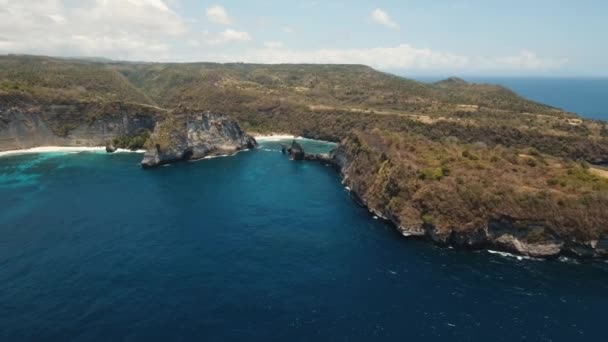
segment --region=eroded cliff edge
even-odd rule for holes
[[[451,245],[474,249],[494,249],[534,257],[553,257],[565,255],[587,258],[607,258],[608,253],[608,198],[603,190],[608,184],[604,179],[594,178],[587,166],[555,159],[542,155],[527,155],[499,147],[459,145],[453,141],[439,143],[429,141],[421,137],[397,138],[379,132],[369,133],[358,132],[345,139],[328,155],[307,155],[306,159],[330,163],[342,173],[344,185],[349,188],[354,197],[376,215],[393,223],[403,236],[428,239],[440,245]]]
[[[200,159],[210,156],[218,155],[233,154],[241,150],[255,148],[257,144],[256,140],[244,132],[236,121],[223,115],[209,112],[199,112],[193,113],[175,114],[158,123],[155,128],[147,143],[147,149],[141,164],[145,168],[150,168],[179,161]]]
[[[55,103],[40,101],[24,96],[0,96],[0,151],[23,149],[42,146],[67,146],[71,147],[88,146],[102,146],[116,139],[126,142],[131,138],[150,133],[159,119],[166,111],[151,106],[113,102],[104,103],[81,101],[59,101]],[[128,145],[120,146],[128,149]]]

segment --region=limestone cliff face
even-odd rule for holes
[[[414,208],[410,208],[399,201],[397,206],[391,198],[391,184],[384,184],[381,194],[374,187],[379,181],[368,176],[370,160],[362,156],[362,151],[347,138],[328,155],[308,156],[307,160],[319,161],[332,164],[342,173],[344,185],[349,188],[354,198],[376,215],[394,224],[403,236],[429,239],[441,245],[451,245],[474,249],[487,248],[510,252],[533,257],[553,257],[565,254],[571,256],[586,258],[608,258],[608,237],[604,236],[583,240],[578,239],[575,232],[568,234],[554,232],[549,225],[541,221],[535,221],[497,215],[484,221],[472,223],[459,229],[441,227],[420,219],[420,213]]]
[[[201,159],[208,156],[230,154],[246,149],[254,148],[257,144],[254,138],[246,134],[240,127],[237,122],[225,116],[208,112],[174,115],[157,124],[148,144],[148,148],[141,163],[142,167],[149,168],[178,161]]]
[[[43,105],[31,103],[5,104],[0,102],[0,151],[29,148],[41,146],[102,146],[116,137],[135,134],[143,130],[152,130],[158,117],[157,111],[148,108],[140,107],[101,106],[97,104],[73,103],[58,105]]]

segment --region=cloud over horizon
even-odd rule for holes
[[[60,56],[91,56],[126,60],[187,62],[196,61],[275,63],[320,63],[365,64],[383,70],[398,70],[418,72],[447,72],[451,73],[474,72],[535,72],[560,69],[569,63],[568,59],[562,58],[542,57],[527,49],[500,56],[478,56],[420,47],[404,42],[393,44],[377,44],[357,47],[339,46],[329,48],[320,46],[299,46],[298,41],[301,31],[279,23],[263,32],[255,31],[266,36],[254,38],[252,31],[256,27],[236,21],[221,4],[216,4],[201,10],[199,16],[203,23],[178,13],[173,6],[177,1],[149,0],[86,0],[78,2],[57,0],[37,0],[35,4],[18,0],[0,0],[0,53],[21,53]],[[386,11],[378,8],[369,13],[372,22],[366,25],[378,24],[384,27],[397,30],[399,26]],[[204,26],[205,18],[211,26]],[[199,49],[208,45],[211,49]]]

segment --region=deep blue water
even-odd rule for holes
[[[265,143],[260,149],[226,157],[144,171],[137,165],[142,155],[85,153],[24,155],[0,158],[0,341],[381,341],[484,341],[599,341],[608,338],[605,322],[608,303],[608,264],[601,262],[575,264],[571,262],[522,260],[494,254],[439,248],[425,242],[404,239],[389,226],[377,220],[352,201],[334,169],[314,163],[292,162],[278,152],[278,143]],[[315,150],[328,149],[327,145],[316,143]]]
[[[583,117],[593,119],[608,120],[608,78],[544,78],[490,77],[465,77],[464,79],[470,82],[479,83],[500,84],[514,91],[523,97],[576,113]],[[419,80],[430,82],[437,81],[444,78],[430,77],[423,77]]]

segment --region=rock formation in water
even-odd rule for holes
[[[291,145],[288,149],[287,151],[290,155],[291,160],[303,160],[305,157],[305,152],[302,146],[295,140],[293,140]]]
[[[291,160],[301,160],[312,161],[323,162],[331,164],[333,163],[332,159],[331,154],[327,153],[323,154],[310,154],[306,153],[302,145],[295,140],[293,140],[290,146],[281,145],[281,150],[283,154],[289,153]]]
[[[225,116],[208,112],[201,113],[177,114],[171,116],[157,124],[148,142],[148,147],[141,164],[143,168],[150,168],[178,161],[201,159],[208,156],[232,154],[245,149],[255,148],[257,144],[254,138],[248,135],[242,130],[237,122]]]
[[[117,148],[113,143],[109,142],[106,145],[105,149],[107,153],[112,153],[116,152]]]

